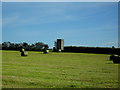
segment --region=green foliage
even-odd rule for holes
[[[26,42],[20,43],[15,43],[7,42],[3,42],[2,45],[2,50],[20,50],[22,48],[26,49],[24,50],[35,51],[42,51],[44,47],[47,49],[49,48],[48,44],[44,44],[43,42],[36,42],[36,43],[31,45]]]
[[[43,54],[43,52],[37,52],[29,51],[29,56],[27,57],[21,57],[19,51],[3,51],[2,54],[2,71],[3,69],[2,76],[3,80],[2,85],[3,83],[3,88],[117,88],[118,86],[118,64],[113,64],[113,62],[109,60],[109,56],[111,55],[100,54],[96,54],[78,53],[62,53],[64,52],[59,53],[55,52],[51,52],[48,54]]]

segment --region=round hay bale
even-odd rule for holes
[[[61,52],[61,49],[58,49],[58,52]]]
[[[21,52],[21,56],[24,56],[24,52]]]
[[[44,50],[44,54],[45,54],[49,53],[49,50]]]
[[[24,52],[24,55],[27,56],[28,56],[28,52]]]
[[[110,60],[112,60],[116,57],[113,55],[112,55],[110,56]]]
[[[22,48],[20,51],[20,52],[24,52],[26,50]]]
[[[113,54],[110,56],[110,60],[113,60],[117,58],[115,57],[119,57],[119,55]]]
[[[21,56],[28,56],[28,52],[21,52]]]
[[[113,60],[113,63],[119,64],[120,62],[120,56],[115,56]]]
[[[22,49],[22,52],[26,51],[24,50],[26,49]]]

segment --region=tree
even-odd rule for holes
[[[5,50],[21,50],[19,49],[24,48],[26,50],[38,50],[36,51],[40,50],[38,51],[45,49],[43,48],[47,49],[50,47],[48,45],[41,42],[38,42],[34,44],[30,45],[26,42],[20,43],[15,43],[7,42],[3,42],[2,45],[2,49]]]
[[[49,47],[47,44],[44,44],[44,50],[47,50]]]
[[[15,48],[15,44],[13,43],[11,43],[9,48],[11,49],[9,50],[14,50]]]
[[[2,44],[2,48],[5,49],[9,49],[11,43],[9,42],[3,42]]]
[[[23,42],[23,46],[28,46],[28,43],[27,42]]]
[[[28,50],[29,48],[29,44],[27,42],[23,42],[23,44],[22,44],[24,49]]]
[[[40,42],[36,42],[38,43],[35,43],[35,49],[38,50],[42,50],[44,46],[44,43]]]

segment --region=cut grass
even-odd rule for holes
[[[3,88],[117,88],[118,86],[118,64],[113,64],[113,62],[109,60],[109,56],[111,55],[99,54],[77,53],[61,53],[51,52],[48,54],[44,54],[41,52],[37,52],[29,51],[27,57],[21,57],[19,51],[2,51],[2,71],[3,69],[2,76],[3,74],[2,79]]]

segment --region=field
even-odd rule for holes
[[[64,52],[59,53],[55,52],[51,52],[48,54],[43,54],[42,52],[38,52],[28,51],[29,55],[26,57],[21,57],[19,51],[2,51],[2,87],[5,88],[117,88],[118,86],[118,64],[113,64],[113,62],[109,60],[109,56],[111,55],[99,54],[77,53],[62,53]]]

